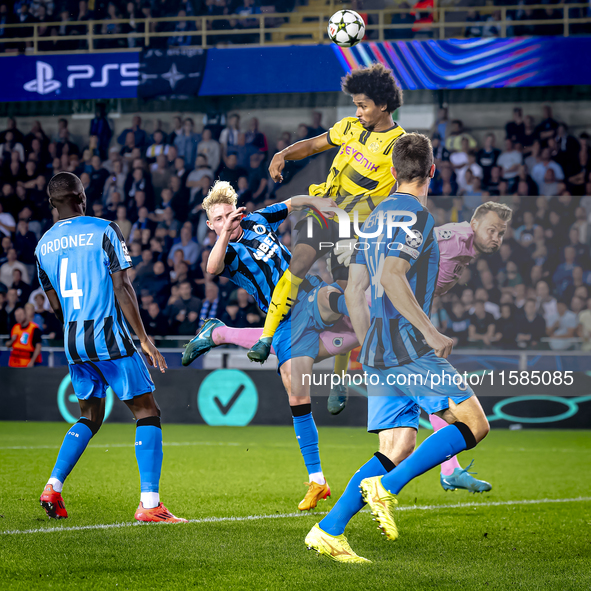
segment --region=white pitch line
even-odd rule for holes
[[[578,498],[555,499],[541,499],[489,502],[475,502],[438,505],[414,505],[398,507],[396,511],[452,509],[476,507],[489,507],[519,505],[529,505],[555,503],[586,502],[591,501],[591,497],[576,497]],[[37,533],[48,533],[110,529],[128,527],[164,525],[174,525],[167,523],[156,523],[122,522],[124,523],[105,524],[82,526],[43,528],[24,530],[0,531],[0,535],[13,535]],[[199,524],[206,523],[237,522],[254,521],[270,519],[290,518],[326,515],[328,511],[321,512],[302,512],[278,514],[222,517],[212,517],[189,520],[189,523]]]
[[[206,441],[190,442],[168,442],[164,441],[162,446],[202,446],[239,446],[244,444],[232,442],[210,442]],[[59,449],[60,445],[54,445],[50,446],[14,446],[0,447],[0,450],[26,450],[49,449]],[[88,448],[100,449],[105,448],[134,448],[134,443],[118,443],[116,444],[99,444],[89,445]]]

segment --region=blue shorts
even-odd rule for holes
[[[447,409],[449,405],[448,398],[457,404],[469,398],[474,394],[470,386],[456,377],[454,382],[454,376],[460,375],[446,359],[439,358],[431,351],[413,362],[397,367],[382,369],[363,366],[367,376],[368,404],[368,432],[377,432],[391,428],[409,427],[418,429],[420,408],[431,414]]]
[[[309,290],[299,292],[297,300],[289,316],[279,326],[274,336],[272,344],[278,359],[278,370],[286,360],[301,357],[310,357],[314,359],[318,356],[320,342],[319,334],[332,325],[325,324],[322,320],[317,302],[318,294],[322,288],[328,286],[319,277],[307,275]]]
[[[75,394],[79,400],[86,400],[93,397],[98,398],[105,398],[109,385],[121,401],[132,399],[137,396],[154,391],[155,387],[145,362],[140,354],[136,352],[131,356],[118,359],[93,362],[85,362],[78,364],[71,364],[69,368],[71,379]]]

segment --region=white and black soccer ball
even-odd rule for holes
[[[414,249],[418,248],[423,242],[423,237],[420,231],[416,230],[410,230],[413,235],[414,236],[406,235],[406,244]]]
[[[361,41],[365,34],[365,25],[363,20],[357,12],[350,10],[340,10],[331,16],[328,26],[328,35],[331,41],[341,47],[347,48],[355,45]]]

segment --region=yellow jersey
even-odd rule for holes
[[[325,183],[309,186],[309,195],[332,197],[339,207],[347,212],[357,211],[360,222],[365,220],[380,202],[391,194],[396,181],[391,172],[392,165],[391,154],[395,141],[406,132],[396,124],[391,128],[382,132],[372,132],[365,129],[355,117],[347,117],[336,123],[328,132],[327,139],[329,143],[339,148]]]

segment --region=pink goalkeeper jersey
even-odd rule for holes
[[[474,235],[469,222],[451,223],[435,228],[440,254],[439,271],[435,296],[440,296],[444,294],[455,285],[465,268],[476,258],[477,254],[473,246]]]

